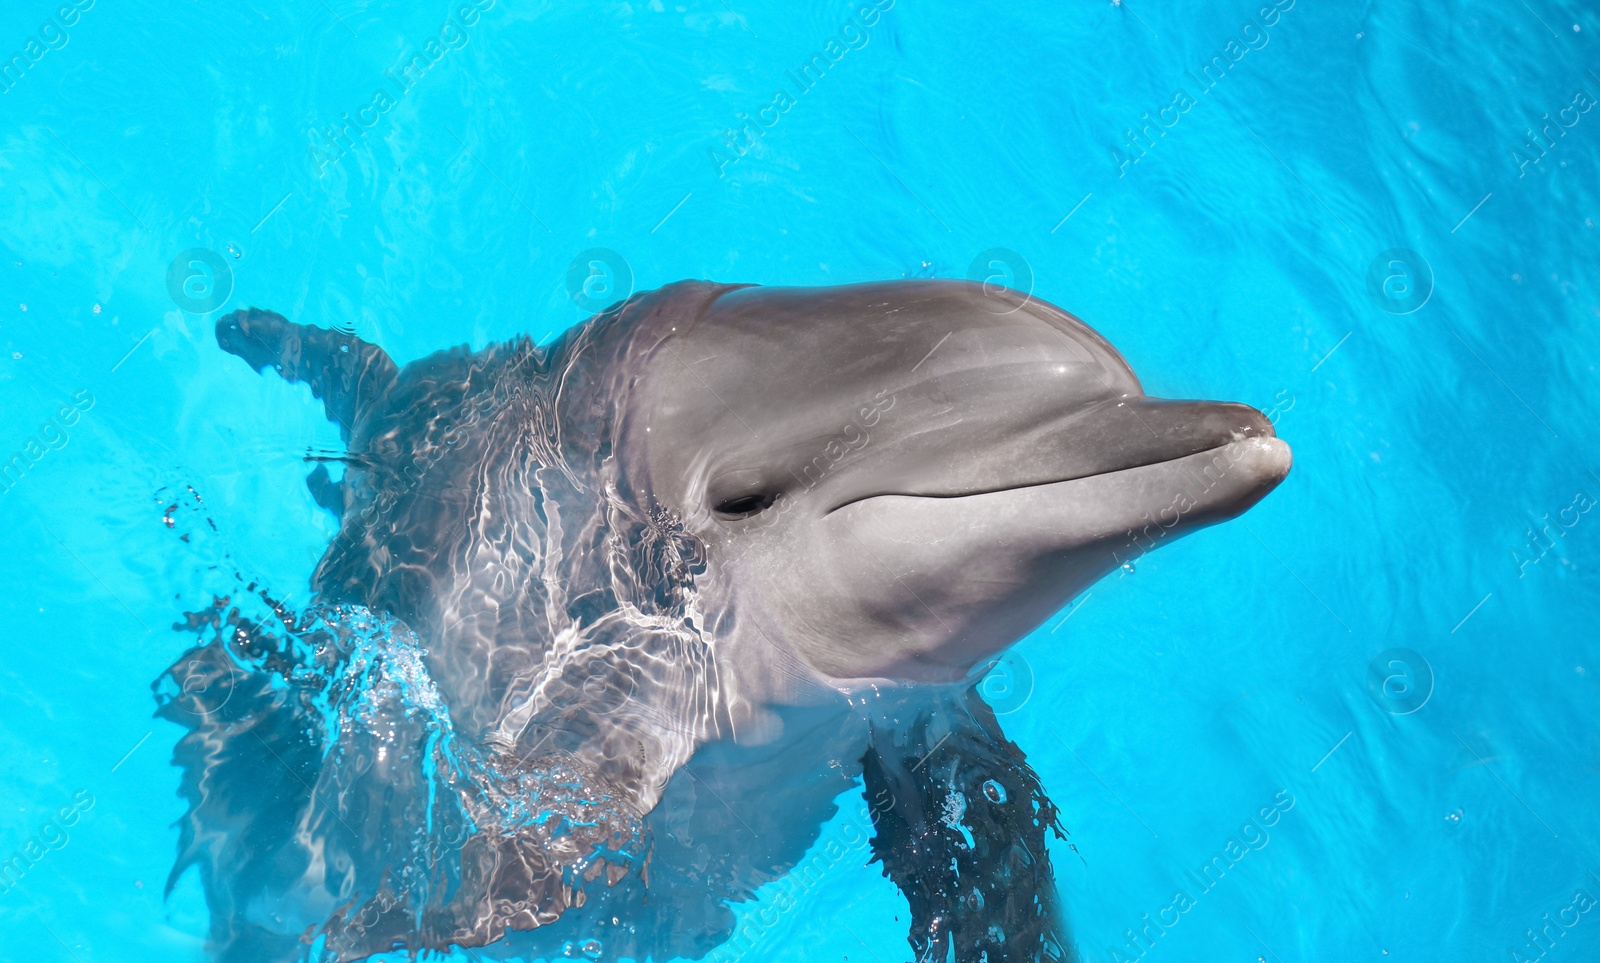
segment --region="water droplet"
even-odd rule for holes
[[[1135,564],[1131,561],[1123,563],[1121,567],[1126,574],[1133,574],[1135,571]]]
[[[584,941],[581,948],[582,954],[590,960],[599,960],[603,954],[603,946],[600,940],[593,938]]]
[[[24,303],[20,304],[21,312],[28,312],[28,306]]]
[[[1455,824],[1460,822],[1465,811],[1459,808],[1456,810],[1448,814],[1444,817],[1445,821],[1450,824]]]
[[[93,306],[93,313],[97,314],[101,314],[103,310],[101,303],[96,302]]]
[[[23,354],[20,352],[14,351],[12,355],[14,360],[20,360],[23,358]]]
[[[348,344],[341,344],[340,348],[341,352],[347,353],[349,350]]]
[[[230,243],[226,245],[227,251],[236,259],[241,258],[242,253],[236,245]]]
[[[1007,799],[1007,795],[1004,787],[996,781],[991,779],[986,781],[982,785],[982,791],[985,797],[991,802],[997,804],[1003,804]]]

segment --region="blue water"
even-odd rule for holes
[[[230,586],[233,569],[299,594],[334,525],[305,492],[306,451],[339,450],[339,436],[301,388],[254,376],[215,347],[210,325],[219,312],[252,304],[360,334],[404,362],[448,345],[552,335],[586,316],[569,294],[568,269],[580,252],[600,248],[590,294],[606,298],[684,278],[808,285],[908,276],[961,277],[978,268],[1077,313],[1120,347],[1153,395],[1241,400],[1270,413],[1297,458],[1288,482],[1245,517],[1139,559],[1019,645],[992,690],[1010,693],[1003,725],[1030,756],[1073,835],[1054,860],[1079,949],[1086,960],[1587,960],[1600,954],[1600,736],[1596,623],[1600,530],[1595,368],[1600,358],[1600,110],[1600,16],[1571,0],[1454,4],[1298,2],[1250,22],[1260,3],[898,4],[858,29],[846,3],[496,3],[447,27],[453,4],[348,1],[218,4],[102,0],[54,15],[55,1],[15,0],[0,13],[0,54],[22,53],[0,93],[0,457],[23,456],[0,497],[0,640],[0,861],[33,845],[40,857],[0,895],[0,958],[71,961],[202,960],[206,913],[193,875],[162,897],[182,808],[169,756],[179,728],[153,718],[150,684],[190,641],[168,626]],[[854,801],[818,843],[818,884],[777,886],[742,911],[750,960],[905,960],[905,901],[865,858]],[[183,543],[161,515],[184,485],[197,491],[217,529]],[[833,39],[839,58],[803,93],[790,76]],[[1221,878],[1199,886],[1201,867],[1231,849]],[[215,252],[204,267],[168,266],[191,248]],[[772,127],[723,139],[747,117]],[[344,145],[325,132],[353,120]]]

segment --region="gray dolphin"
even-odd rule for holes
[[[263,621],[216,613],[190,621],[214,635],[174,665],[163,713],[190,726],[177,752],[191,806],[174,875],[199,864],[213,914],[213,944],[222,959],[357,958],[382,950],[473,946],[546,955],[585,945],[608,957],[699,957],[730,937],[734,903],[796,866],[848,788],[864,783],[876,831],[871,850],[912,906],[911,945],[921,960],[998,961],[1075,958],[1053,892],[1045,835],[1062,829],[1033,772],[972,687],[991,660],[1103,575],[1152,548],[1245,511],[1286,477],[1291,455],[1263,414],[1241,404],[1152,400],[1114,347],[1076,318],[1034,297],[938,279],[792,289],[685,282],[631,297],[542,347],[523,339],[474,352],[457,348],[399,367],[377,346],[251,308],[217,323],[221,348],[312,388],[349,447],[339,480],[319,465],[309,487],[342,523],[313,577],[317,606]],[[194,677],[224,672],[241,679],[226,706],[194,699]]]

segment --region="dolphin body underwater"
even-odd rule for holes
[[[316,468],[308,487],[342,522],[313,576],[314,603],[256,622],[218,608],[189,621],[210,636],[163,677],[176,691],[157,712],[188,727],[175,752],[189,804],[171,880],[197,865],[212,915],[210,946],[220,960],[337,959],[466,947],[477,957],[700,958],[733,934],[733,904],[794,869],[851,788],[863,787],[874,828],[870,852],[910,905],[910,944],[919,961],[1076,960],[1056,898],[1046,838],[1064,831],[1036,776],[973,684],[998,655],[1103,575],[1155,545],[1242,513],[1286,477],[1291,455],[1263,415],[1246,405],[1149,399],[1119,352],[1082,322],[1038,299],[963,282],[916,279],[817,289],[683,282],[628,298],[554,340],[446,350],[400,368],[376,345],[251,308],[219,320],[221,348],[311,389],[346,440],[342,479]],[[226,675],[229,699],[207,704],[201,694]]]

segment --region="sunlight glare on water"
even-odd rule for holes
[[[0,87],[0,399],[5,581],[0,846],[0,930],[8,957],[33,960],[203,960],[208,918],[196,873],[168,882],[184,808],[171,755],[181,727],[154,717],[151,685],[191,642],[170,627],[234,588],[235,571],[299,604],[336,523],[306,493],[307,456],[341,452],[341,438],[303,387],[256,375],[218,349],[211,327],[220,313],[254,305],[381,344],[401,364],[449,346],[553,336],[620,298],[684,278],[804,286],[911,277],[970,278],[1030,291],[1084,319],[1120,349],[1152,396],[1237,399],[1265,412],[1296,454],[1287,482],[1247,516],[1130,561],[1013,649],[992,688],[1005,732],[1027,752],[1072,835],[1052,855],[1071,931],[1084,961],[1588,959],[1600,951],[1596,653],[1594,628],[1600,543],[1595,366],[1600,357],[1600,53],[1593,7],[1565,0],[1505,4],[1211,0],[1181,9],[1130,1],[1057,4],[650,2],[554,4],[529,0],[206,4],[17,0],[0,13],[0,55],[18,54]],[[904,960],[907,902],[869,859],[867,803],[850,792],[798,872],[735,909],[741,934],[712,960]],[[210,521],[173,525],[170,506],[197,497]],[[568,957],[611,960],[602,938],[577,937]]]

